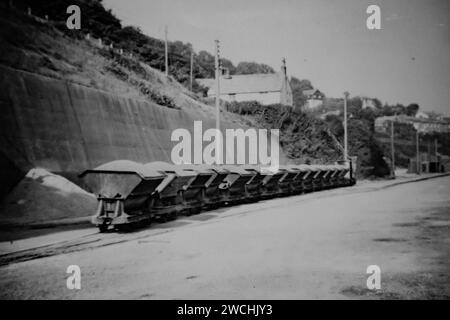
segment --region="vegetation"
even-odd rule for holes
[[[239,102],[225,103],[226,110],[242,115],[250,119],[254,126],[267,129],[280,129],[280,143],[288,157],[300,163],[331,163],[335,161],[340,160],[342,153],[332,134],[329,132],[327,124],[323,121],[298,109],[294,109],[291,107],[277,104],[265,106],[256,101],[250,101],[246,102]]]
[[[156,69],[164,70],[165,62],[165,50],[163,41],[146,35],[137,27],[131,26],[122,26],[121,22],[111,11],[104,8],[101,0],[60,0],[56,1],[38,0],[13,0],[14,5],[26,12],[28,7],[32,8],[32,14],[42,17],[48,16],[50,20],[66,21],[67,17],[66,10],[69,5],[75,4],[79,6],[84,16],[90,17],[82,20],[82,31],[67,30],[64,22],[60,24],[61,31],[65,32],[68,36],[80,38],[88,33],[95,38],[101,38],[106,45],[113,44],[118,48],[122,48],[136,56],[141,61]],[[209,78],[214,77],[215,71],[214,56],[206,51],[195,52],[191,44],[178,41],[169,42],[169,72],[176,80],[187,87],[190,85],[190,57],[193,52],[193,70],[194,78]],[[221,58],[221,66],[229,70],[230,74],[271,73],[275,72],[270,66],[253,62],[242,62],[235,66],[229,59]],[[204,88],[194,82],[193,87],[194,92],[205,92]]]
[[[376,176],[384,175],[386,172],[386,164],[382,157],[391,158],[390,132],[383,133],[375,132],[374,123],[376,118],[386,116],[403,115],[415,117],[420,108],[416,102],[408,105],[398,104],[383,104],[377,99],[373,99],[374,108],[362,108],[362,99],[359,97],[354,97],[348,100],[348,105],[349,121],[348,125],[349,131],[349,154],[358,156],[360,165],[369,172],[373,169],[372,174]],[[412,125],[396,123],[394,127],[395,145],[395,157],[396,165],[402,167],[407,167],[411,158],[415,157],[416,153],[416,141],[415,143],[416,130]],[[343,99],[328,98],[320,108],[316,111],[316,115],[329,113],[324,118],[328,124],[332,133],[342,142],[344,135],[342,121],[343,123]],[[434,143],[436,139],[439,146],[439,152],[443,154],[450,154],[449,144],[450,140],[448,134],[442,133],[429,134],[421,135],[420,151],[434,153]],[[338,111],[338,113],[333,113],[333,111]]]
[[[310,81],[308,80],[301,80],[295,77],[291,77],[290,81],[290,85],[292,90],[294,107],[296,109],[300,109],[304,106],[306,102],[306,98],[303,93],[305,89],[306,90],[312,89],[313,87]]]

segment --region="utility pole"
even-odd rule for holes
[[[347,162],[348,158],[348,139],[347,120],[347,101],[349,94],[348,92],[344,92],[344,161]]]
[[[219,40],[215,40],[215,64],[216,96],[215,105],[216,103],[216,165],[221,164],[221,158],[222,148],[220,136],[220,44]]]
[[[391,121],[391,178],[395,179],[395,154],[394,137],[394,121]]]
[[[439,155],[438,154],[438,145],[437,138],[435,138],[434,141],[435,156]]]
[[[420,156],[419,139],[419,131],[417,128],[416,135],[416,167],[417,174],[421,175],[421,169]]]
[[[193,51],[191,51],[190,60],[190,91],[194,90],[193,89],[193,61],[194,55]]]
[[[165,29],[165,74],[167,78],[169,74],[168,52],[168,28],[166,24]]]

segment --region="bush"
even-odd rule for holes
[[[258,110],[259,110],[264,107],[262,104],[257,101],[246,101],[242,102],[225,102],[225,107],[227,111],[239,114],[241,115],[256,114]]]

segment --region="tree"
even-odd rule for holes
[[[211,54],[208,52],[203,50],[199,52],[196,58],[196,61],[198,65],[199,69],[199,73],[200,77],[205,78],[213,78],[215,75],[215,57]]]
[[[304,105],[306,101],[306,97],[303,95],[303,91],[306,90],[314,88],[309,80],[301,80],[295,77],[291,77],[290,81],[290,85],[292,90],[294,107],[296,108],[300,108]]]
[[[417,103],[411,103],[413,104],[409,104],[406,108],[406,114],[409,116],[415,116],[419,110],[420,107],[419,106]]]
[[[223,69],[227,69],[231,75],[236,73],[236,68],[231,61],[225,58],[221,58],[220,61],[221,66]]]
[[[265,64],[261,64],[254,62],[241,62],[237,65],[236,70],[236,74],[249,74],[270,73],[275,73],[274,69],[271,67]]]

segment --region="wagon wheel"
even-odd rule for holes
[[[98,225],[98,226],[100,233],[104,233],[108,231],[109,225],[105,223],[104,223],[100,225]]]
[[[126,223],[128,224],[120,224],[115,226],[116,229],[120,232],[130,232],[132,229],[132,227],[130,223]]]
[[[168,218],[170,221],[176,220],[178,216],[178,215],[176,211],[175,211],[171,213]]]

